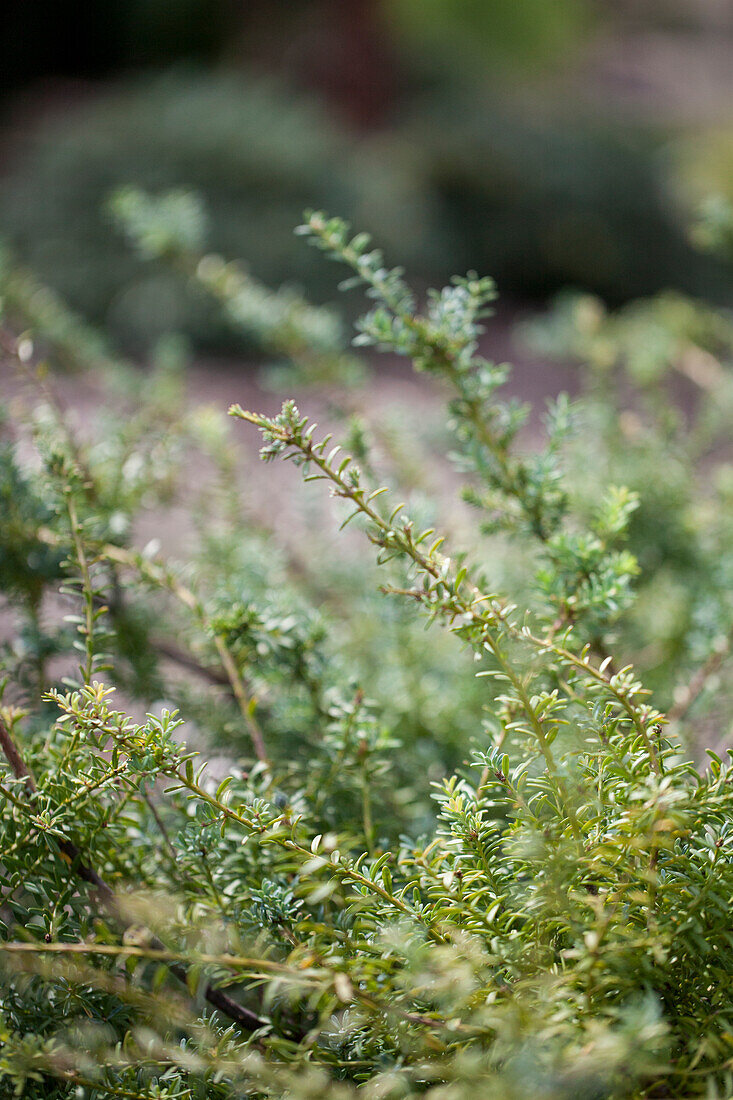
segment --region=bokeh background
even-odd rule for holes
[[[505,303],[539,303],[565,287],[580,287],[616,304],[669,287],[719,300],[731,296],[731,271],[689,245],[689,225],[703,196],[733,195],[733,6],[726,0],[322,0],[114,0],[93,4],[39,2],[5,5],[0,121],[0,233],[27,263],[86,317],[103,324],[133,353],[164,332],[185,330],[202,349],[237,343],[185,294],[171,271],[138,261],[112,225],[104,204],[114,187],[133,182],[155,191],[181,186],[202,194],[209,212],[209,245],[226,256],[242,258],[265,282],[296,284],[319,302],[333,299],[337,277],[291,234],[305,206],[325,208],[372,232],[376,240],[423,285],[472,268],[495,276]]]

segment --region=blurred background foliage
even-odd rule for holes
[[[144,268],[112,230],[103,204],[112,189],[131,182],[155,191],[187,187],[203,195],[210,213],[209,241],[213,250],[246,258],[254,274],[270,284],[295,283],[319,301],[332,299],[336,281],[307,262],[290,233],[307,205],[326,206],[365,226],[425,281],[440,281],[459,268],[489,271],[509,298],[537,300],[568,285],[587,289],[616,304],[666,287],[719,298],[730,298],[731,278],[714,257],[693,251],[687,238],[691,212],[703,194],[733,192],[733,136],[725,69],[716,77],[713,50],[733,41],[733,18],[717,0],[659,0],[640,5],[584,0],[356,0],[255,0],[187,0],[174,6],[159,0],[111,1],[102,6],[40,4],[32,24],[20,5],[5,14],[8,64],[3,68],[5,161],[0,178],[0,232],[38,275],[85,315],[105,323],[134,351],[167,330],[185,329],[203,345],[221,346],[234,341],[203,302],[167,270]]]

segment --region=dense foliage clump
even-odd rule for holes
[[[405,459],[405,436],[356,415],[348,387],[357,374],[330,317],[296,296],[272,294],[240,268],[202,253],[187,200],[124,192],[113,206],[142,253],[171,259],[276,357],[289,359],[291,385],[338,380],[342,395],[327,412],[349,450],[287,401],[274,417],[231,406],[237,427],[260,430],[264,460],[286,459],[330,492],[343,525],[360,525],[375,550],[381,582],[349,533],[337,544],[323,524],[319,492],[308,495],[312,534],[274,548],[281,505],[254,514],[239,490],[237,454],[221,417],[183,400],[179,344],[165,341],[148,375],[113,360],[60,305],[8,262],[3,272],[3,355],[22,385],[5,412],[0,460],[0,581],[15,629],[2,654],[4,687],[0,709],[2,869],[0,1081],[6,1093],[39,1098],[430,1097],[728,1097],[733,1089],[732,764],[715,751],[699,766],[703,738],[720,748],[728,733],[732,473],[725,449],[730,329],[720,314],[681,299],[660,299],[611,316],[587,298],[558,309],[533,335],[590,363],[583,396],[551,403],[542,447],[524,447],[525,408],[500,396],[509,369],[483,359],[478,342],[495,293],[493,281],[470,274],[419,302],[402,275],[341,221],[312,213],[300,232],[342,264],[373,301],[354,343],[401,354],[448,390],[454,453],[471,516],[436,534],[443,502],[429,506]],[[108,393],[110,410],[76,432],[38,347]],[[142,536],[173,502],[191,512],[188,560],[178,561]],[[697,389],[687,416],[669,379],[680,373]]]

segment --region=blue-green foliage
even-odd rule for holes
[[[368,424],[344,416],[349,452],[288,401],[274,417],[231,406],[238,428],[259,429],[265,461],[290,460],[309,482],[326,482],[342,525],[361,526],[377,558],[384,594],[370,600],[371,566],[331,534],[273,549],[279,500],[257,518],[240,501],[237,457],[220,416],[185,405],[175,347],[164,347],[149,378],[121,364],[109,379],[117,396],[113,414],[79,438],[25,337],[9,337],[5,353],[35,397],[5,422],[3,493],[12,522],[0,527],[4,589],[37,636],[5,653],[0,719],[0,887],[0,1084],[5,1092],[40,1100],[277,1098],[487,1100],[729,1096],[733,1087],[730,899],[733,883],[731,763],[714,752],[697,766],[684,742],[700,748],[699,715],[717,740],[727,691],[720,634],[732,621],[723,593],[725,524],[700,478],[696,431],[673,421],[674,405],[626,439],[608,362],[583,400],[552,404],[540,448],[524,447],[524,411],[500,397],[507,370],[485,361],[478,347],[494,284],[470,274],[420,302],[398,270],[339,220],[313,213],[301,232],[350,269],[373,301],[355,342],[404,355],[448,390],[455,453],[477,528],[469,545],[451,547],[456,532],[435,533],[414,496],[403,501],[384,480]],[[632,615],[640,562],[656,553],[677,578],[684,562],[710,561],[717,545],[721,571],[689,594],[690,619],[716,627],[668,714],[642,681],[662,649],[666,690],[696,652],[695,628],[682,629],[677,653]],[[174,208],[129,192],[120,212],[155,252],[181,253]],[[645,510],[656,466],[639,469],[653,443],[676,456],[684,521]],[[169,559],[137,530],[173,501],[191,513],[188,560]],[[277,344],[306,379],[324,349],[305,340],[309,305],[299,300],[296,319]],[[18,281],[6,318],[21,332],[26,318]],[[225,302],[244,293],[240,272],[217,296]],[[591,463],[576,451],[598,423]],[[60,581],[68,620],[52,615]],[[662,540],[678,529],[676,561]],[[635,638],[640,672],[626,657]]]

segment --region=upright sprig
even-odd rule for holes
[[[76,640],[73,645],[83,653],[83,661],[79,668],[80,684],[75,686],[91,685],[95,675],[109,668],[109,655],[101,648],[111,636],[109,631],[102,628],[100,621],[109,609],[104,601],[106,585],[97,578],[100,559],[88,556],[83,524],[79,517],[72,484],[67,482],[63,490],[67,508],[73,548],[73,554],[67,562],[68,570],[77,572],[77,578],[68,580],[60,590],[66,594],[80,596],[84,612],[81,616],[74,614],[66,616],[66,621],[72,623],[83,641]]]
[[[432,618],[442,618],[462,638],[482,654],[489,653],[499,666],[499,673],[513,688],[513,701],[525,718],[517,730],[535,738],[550,774],[560,777],[550,747],[558,729],[548,719],[549,698],[544,694],[532,695],[530,685],[536,673],[518,671],[504,650],[508,640],[545,654],[550,663],[566,667],[585,684],[586,690],[614,700],[633,724],[655,771],[659,768],[656,749],[648,730],[663,717],[652,707],[641,701],[646,693],[629,667],[609,675],[607,658],[598,666],[592,663],[587,646],[577,653],[556,641],[553,632],[539,636],[516,618],[516,608],[494,593],[486,593],[473,583],[465,565],[456,568],[440,549],[443,537],[431,541],[434,530],[416,531],[412,522],[402,514],[401,503],[387,514],[374,502],[388,490],[382,486],[370,491],[362,485],[360,472],[347,454],[336,463],[341,448],[337,445],[329,450],[330,434],[316,444],[313,439],[316,426],[303,417],[293,402],[286,402],[278,416],[270,418],[232,406],[230,414],[258,426],[263,436],[262,458],[268,461],[280,456],[302,466],[307,480],[328,480],[336,495],[350,502],[352,509],[344,523],[361,514],[368,522],[368,538],[379,547],[378,560],[383,563],[397,556],[408,561],[414,571],[417,583],[401,592],[417,600]]]
[[[356,345],[372,346],[408,357],[418,371],[430,373],[448,383],[455,395],[450,403],[451,421],[461,451],[454,457],[459,467],[473,478],[464,493],[467,500],[485,511],[484,531],[502,530],[536,539],[546,566],[538,575],[539,588],[551,609],[551,621],[585,627],[586,638],[599,638],[606,623],[631,601],[630,582],[637,568],[633,556],[616,545],[624,536],[633,498],[627,494],[629,506],[615,510],[615,522],[600,535],[598,523],[572,515],[562,467],[562,447],[572,427],[572,409],[564,394],[551,405],[546,420],[548,444],[536,454],[522,455],[517,448],[517,436],[529,409],[512,401],[502,401],[496,393],[508,378],[510,367],[491,363],[479,354],[479,342],[497,290],[492,279],[471,274],[456,278],[440,291],[429,290],[425,309],[421,312],[400,268],[388,269],[380,249],[371,249],[368,233],[352,237],[346,221],[311,212],[298,231],[330,257],[349,266],[356,274],[341,286],[362,285],[378,304],[357,323]],[[547,570],[552,573],[553,583],[547,584]]]
[[[497,402],[495,392],[506,380],[509,367],[492,364],[478,354],[478,343],[497,292],[492,278],[475,276],[459,277],[440,291],[429,291],[426,309],[420,314],[414,294],[404,280],[402,268],[388,269],[380,249],[371,249],[368,233],[351,237],[346,221],[311,212],[298,231],[333,258],[353,268],[355,277],[342,283],[342,288],[362,284],[379,304],[357,323],[356,345],[376,347],[410,357],[417,370],[443,377],[458,393],[451,406],[458,437],[463,446],[462,462],[511,503],[534,534],[544,541],[556,527],[563,512],[564,496],[545,492],[556,471],[546,471],[541,482],[528,463],[511,452],[511,446],[527,411]]]
[[[355,358],[346,354],[340,318],[332,310],[312,305],[293,289],[271,290],[252,275],[244,265],[205,250],[206,212],[201,199],[188,191],[174,191],[155,196],[131,185],[118,191],[110,199],[109,208],[116,222],[139,253],[147,260],[162,259],[182,272],[202,291],[220,305],[231,326],[249,339],[254,340],[268,353],[289,362],[294,369],[293,378],[309,383],[353,382],[360,374]]]

